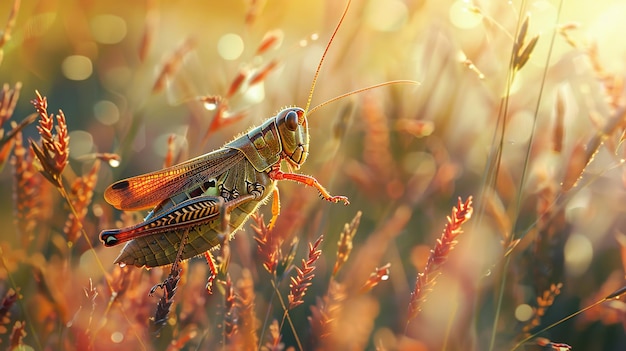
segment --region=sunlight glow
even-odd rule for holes
[[[483,16],[480,14],[473,12],[469,10],[469,5],[464,1],[455,1],[451,6],[449,10],[449,18],[453,25],[458,28],[465,29],[469,29],[473,28],[477,26],[482,22]]]

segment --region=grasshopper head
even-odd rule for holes
[[[292,166],[297,170],[304,163],[308,155],[309,138],[307,121],[305,115],[305,111],[297,107],[283,109],[276,117],[276,122],[280,136],[282,145],[282,157]]]

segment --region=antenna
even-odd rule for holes
[[[418,81],[408,80],[393,80],[389,81],[362,88],[345,93],[330,99],[319,104],[309,110],[308,112],[309,116],[311,114],[320,108],[326,105],[348,96],[360,93],[366,91],[389,85],[402,84],[410,84],[418,86],[422,84]]]
[[[324,61],[330,47],[348,11],[349,7],[351,3],[351,0],[348,0],[342,15],[331,36],[321,58],[319,62],[312,82],[310,91],[307,102],[305,108],[305,113],[299,119],[299,124],[302,123],[307,113],[311,103],[312,97],[314,91],[321,67]]]

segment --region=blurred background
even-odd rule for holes
[[[303,304],[289,312],[294,325],[280,327],[281,343],[268,349],[338,349],[425,350],[446,349],[509,350],[531,333],[601,300],[624,285],[626,231],[624,220],[624,100],[626,5],[621,1],[445,1],[353,0],[321,68],[310,108],[350,91],[393,80],[413,80],[420,85],[397,83],[355,94],[324,106],[309,115],[310,155],[299,172],[316,177],[332,194],[349,197],[349,207],[321,201],[314,189],[288,182],[279,182],[282,210],[274,232],[284,239],[283,254],[287,257],[293,238],[298,238],[294,267],[308,256],[307,245],[323,234],[322,254]],[[284,106],[306,106],[318,62],[347,4],[335,1],[49,1],[0,2],[0,29],[6,18],[0,66],[0,82],[20,91],[14,112],[1,121],[4,136],[18,123],[34,113],[35,89],[48,98],[48,113],[64,112],[69,133],[69,163],[62,176],[67,187],[92,175],[79,227],[68,227],[69,206],[56,189],[38,174],[24,184],[21,164],[36,167],[36,161],[16,157],[18,147],[40,139],[36,123],[25,127],[22,137],[3,142],[0,199],[1,296],[0,337],[3,346],[16,344],[37,349],[245,349],[244,336],[224,336],[224,284],[209,296],[204,289],[209,273],[204,259],[187,260],[168,323],[158,338],[149,332],[149,322],[161,292],[149,298],[150,288],[164,279],[170,270],[114,266],[119,248],[105,248],[98,239],[99,231],[138,223],[146,213],[120,213],[103,200],[104,189],[116,180],[155,170],[212,151],[275,114]],[[557,349],[559,342],[580,350],[621,350],[626,348],[626,304],[612,299],[556,326],[521,348]],[[249,281],[259,345],[265,345],[270,321],[284,315],[262,263],[249,221],[231,242],[231,259],[228,270],[237,294],[243,295]],[[440,269],[432,273],[419,314],[408,313],[412,290],[459,197],[464,200],[474,198],[474,211]],[[362,211],[351,254],[337,275],[332,275],[341,232]],[[360,290],[376,269],[390,263],[389,271],[375,288]],[[288,293],[292,268],[276,281],[284,300]],[[328,314],[324,334],[314,327],[321,311]],[[26,335],[17,342],[13,337],[17,321]],[[10,304],[11,289],[18,290],[19,299]],[[269,219],[270,205],[260,209]]]

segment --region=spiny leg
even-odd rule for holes
[[[247,189],[248,194],[244,195],[240,195],[234,188],[229,194],[235,194],[234,198],[227,199],[221,198],[218,205],[220,208],[221,229],[223,237],[228,231],[228,225],[230,221],[230,213],[236,208],[250,201],[258,200],[262,197],[265,187],[257,182],[253,183],[247,182]]]
[[[252,183],[246,181],[248,194],[242,196],[237,192],[236,197],[228,201],[222,201],[225,199],[220,199],[220,203],[221,233],[218,237],[220,244],[220,255],[221,261],[219,264],[221,272],[226,272],[230,259],[230,251],[228,226],[230,222],[230,213],[235,209],[247,202],[260,199],[265,191],[265,187],[258,182]],[[207,290],[211,292],[212,283],[219,272],[211,254],[208,250],[205,254],[212,275],[208,279],[207,286]]]
[[[206,289],[208,294],[212,294],[213,292],[212,287],[213,289],[213,283],[218,274],[218,270],[214,259],[213,256],[210,251],[206,251],[204,254],[207,264],[209,268],[210,275],[207,279]]]
[[[181,270],[179,267],[179,264],[182,260],[183,249],[187,242],[188,237],[189,229],[185,229],[178,249],[176,257],[172,264],[170,272],[168,276],[165,281],[156,285],[152,287],[150,291],[150,295],[154,294],[157,288],[161,288],[166,290],[164,297],[171,298],[175,292],[175,287],[178,281]],[[168,288],[174,281],[174,290],[170,292]]]
[[[280,200],[279,189],[276,187],[274,187],[272,199],[272,217],[268,225],[268,229],[271,230],[273,229],[276,223],[276,221],[280,213]]]
[[[158,302],[155,316],[151,320],[151,326],[153,334],[158,335],[162,327],[166,325],[171,306],[173,302],[173,298],[176,292],[177,286],[180,279],[180,274],[182,270],[179,266],[179,264],[182,260],[183,249],[187,242],[189,230],[185,228],[176,257],[171,268],[170,273],[164,282],[156,285],[150,290],[150,296],[153,295],[157,288],[163,288],[163,295]]]
[[[336,203],[340,201],[343,201],[345,205],[349,204],[348,198],[344,196],[334,196],[330,195],[327,191],[314,177],[300,174],[290,173],[286,173],[282,171],[277,167],[271,169],[269,173],[269,177],[274,180],[290,180],[310,186],[314,187],[318,190],[320,194],[325,200]]]

